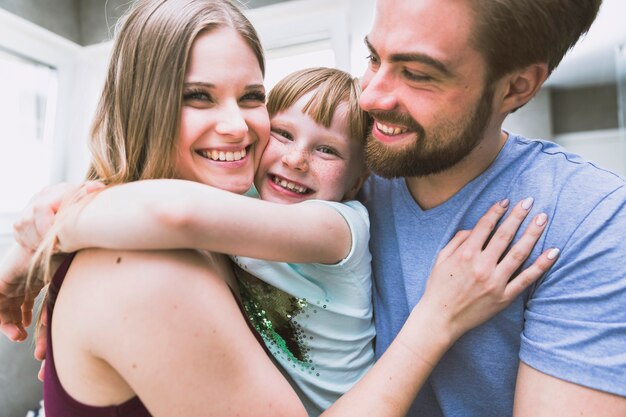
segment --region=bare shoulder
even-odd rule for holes
[[[72,299],[83,312],[93,314],[92,319],[97,319],[97,312],[102,315],[101,319],[108,321],[128,308],[136,309],[149,312],[154,309],[161,309],[168,304],[175,304],[195,296],[208,296],[222,294],[231,295],[227,283],[231,280],[232,272],[227,261],[220,255],[202,254],[192,250],[142,251],[123,251],[94,249],[78,252],[69,270],[61,291],[75,295]],[[185,308],[193,308],[193,303],[185,303]]]
[[[78,254],[68,276],[68,291],[84,297],[78,306],[89,318],[80,326],[85,333],[81,339],[90,341],[82,348],[112,368],[142,400],[154,415],[199,415],[211,409],[218,415],[250,415],[250,410],[255,410],[255,415],[303,415],[303,410],[293,391],[269,359],[251,332],[233,295],[223,276],[230,270],[228,261],[220,256],[205,256],[193,251],[129,252],[94,250]]]

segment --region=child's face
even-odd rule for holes
[[[275,202],[289,204],[311,199],[334,201],[341,201],[353,198],[364,179],[363,145],[356,139],[350,138],[345,110],[345,105],[338,106],[333,118],[331,126],[327,128],[317,123],[309,116],[301,112],[310,95],[305,95],[292,106],[271,118],[271,137],[268,145],[263,154],[255,179],[255,185],[262,199]]]

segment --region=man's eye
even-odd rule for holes
[[[434,79],[432,77],[423,73],[418,72],[414,72],[407,69],[403,69],[403,75],[408,79],[412,81],[421,82],[426,82],[431,81]]]
[[[369,54],[366,58],[366,59],[369,63],[373,65],[377,65],[379,62],[379,61],[378,57],[373,54]]]

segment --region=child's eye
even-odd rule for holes
[[[281,139],[285,139],[291,141],[293,140],[293,135],[289,132],[283,129],[275,128],[271,128],[271,132],[280,137],[278,138]]]
[[[318,148],[318,151],[325,154],[332,155],[338,155],[338,152],[334,149],[330,147],[326,146],[323,146]]]

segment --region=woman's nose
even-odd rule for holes
[[[219,134],[239,139],[244,138],[249,129],[244,115],[241,108],[237,105],[227,105],[221,112],[219,116],[219,120],[216,125],[216,130]]]

